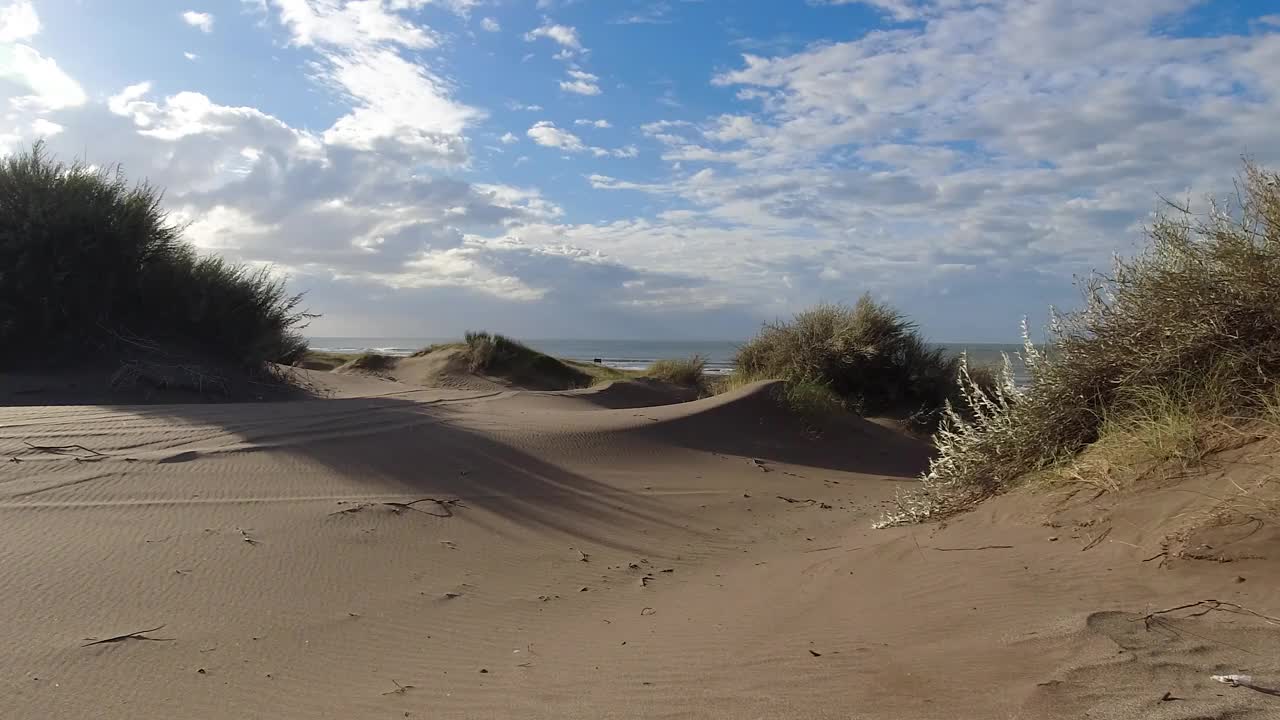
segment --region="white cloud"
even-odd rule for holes
[[[577,31],[575,27],[551,23],[548,19],[542,25],[526,33],[524,37],[526,41],[533,42],[540,38],[550,39],[561,47],[561,53],[556,56],[565,59],[573,54],[584,50]]]
[[[601,90],[598,84],[599,79],[596,75],[580,70],[571,69],[566,72],[572,79],[560,81],[561,90],[577,94],[592,96],[601,94]]]
[[[37,113],[78,106],[86,103],[87,97],[79,83],[64,72],[54,59],[46,57],[32,47],[22,44],[13,44],[8,49],[8,61],[0,65],[0,81],[8,81],[19,90],[8,98],[10,108]]]
[[[669,15],[672,6],[665,2],[653,2],[645,8],[622,16],[612,21],[611,24],[667,24],[671,22]]]
[[[550,121],[538,121],[525,133],[538,145],[559,149],[572,153],[587,152],[596,157],[633,158],[639,156],[639,149],[633,145],[612,149],[590,146],[584,143],[577,135],[558,127]]]
[[[460,164],[466,160],[466,141],[462,134],[470,122],[483,116],[483,112],[452,100],[449,84],[416,59],[408,56],[401,50],[419,50],[437,46],[436,32],[414,23],[398,12],[427,4],[427,0],[369,0],[338,5],[330,0],[274,0],[283,23],[290,30],[292,44],[316,48],[324,62],[318,65],[320,79],[354,102],[352,109],[324,133],[325,142],[361,150],[391,147],[435,164]],[[456,11],[467,10],[474,2],[449,5]]]
[[[908,21],[920,18],[923,13],[923,6],[927,3],[923,0],[817,0],[820,4],[835,5],[863,4],[878,9],[898,21]]]
[[[559,128],[549,121],[539,121],[529,128],[526,135],[539,145],[561,149],[571,152],[581,152],[587,148],[580,138],[568,131]]]
[[[204,33],[210,33],[213,31],[215,19],[213,15],[208,13],[189,10],[182,13],[182,19],[189,25],[198,29]]]
[[[0,7],[0,43],[11,43],[33,37],[40,32],[40,21],[31,0],[19,0],[5,7]]]
[[[501,32],[501,25],[494,17],[486,17],[481,20],[481,25],[482,29],[488,32]]]
[[[505,134],[501,136],[500,141],[503,144],[509,145],[519,142],[519,138],[514,134],[510,132],[506,132]]]
[[[613,127],[608,120],[602,119],[594,120],[586,119],[576,119],[574,122],[575,125],[584,126],[589,126],[600,129],[605,129]]]
[[[60,133],[64,130],[63,126],[43,118],[38,118],[31,123],[31,130],[35,135],[46,138],[51,137]]]
[[[194,61],[198,60],[199,56],[195,53],[189,52],[184,52],[183,57],[189,61]]]
[[[382,0],[364,0],[342,4],[329,0],[271,0],[279,11],[282,23],[291,31],[291,43],[300,46],[327,46],[357,50],[369,50],[386,44],[421,49],[436,47],[439,41],[435,32],[414,23],[397,12],[412,7],[402,2],[385,6]]]

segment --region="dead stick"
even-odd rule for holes
[[[69,451],[78,449],[96,456],[106,456],[106,454],[86,447],[78,444],[57,446],[49,446],[35,445],[29,442],[23,441],[27,446],[36,450],[65,454]]]
[[[450,507],[467,507],[462,504],[461,499],[448,499],[444,500],[432,497],[425,497],[405,503],[397,502],[382,502],[383,505],[399,509],[411,510],[432,516],[445,518],[454,516]],[[445,511],[445,515],[440,515],[428,512],[415,507],[416,504],[429,501],[434,502],[438,505]]]
[[[1109,527],[1101,533],[1080,550],[1083,552],[1092,548],[1098,544],[1110,534],[1113,528]]]
[[[1152,612],[1137,619],[1149,624],[1157,616],[1194,608],[1202,608],[1199,612],[1191,613],[1188,617],[1199,617],[1217,610],[1254,616],[1271,624],[1280,625],[1280,619],[1259,613],[1234,603],[1212,599],[1207,599]]]
[[[129,639],[160,640],[162,639],[148,638],[142,637],[147,633],[154,632],[166,626],[162,625],[149,629],[136,631],[99,640],[92,641],[81,646],[86,647],[101,644],[111,643],[123,641]]]
[[[939,551],[977,551],[993,549],[1011,549],[1015,546],[1009,545],[984,545],[986,546],[970,547],[939,547],[931,548]]]
[[[801,503],[806,503],[810,504],[818,502],[812,499],[808,499],[802,500],[779,495],[777,495],[776,498],[783,500],[788,503],[792,504]]]

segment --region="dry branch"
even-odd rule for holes
[[[131,639],[154,641],[172,641],[172,638],[153,638],[145,637],[145,634],[162,629],[166,625],[162,625],[148,629],[136,631],[99,640],[94,640],[81,646],[82,647],[87,647],[96,645],[120,642]]]

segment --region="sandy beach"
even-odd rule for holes
[[[383,380],[314,373],[327,398],[289,402],[125,406],[31,405],[0,408],[0,610],[9,634],[0,653],[5,718],[696,718],[1263,718],[1280,716],[1280,697],[1211,681],[1211,674],[1250,672],[1260,685],[1280,679],[1277,621],[1231,608],[1276,614],[1275,528],[1217,527],[1212,560],[1179,559],[1165,545],[1171,524],[1220,484],[1266,468],[1235,461],[1220,472],[1098,504],[1016,492],[946,524],[872,530],[870,524],[927,461],[927,445],[883,424],[850,416],[817,435],[777,408],[765,382],[709,399],[670,404],[644,384],[629,382],[569,392],[429,390]],[[1207,599],[1233,604],[1148,614]]]

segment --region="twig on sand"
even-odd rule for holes
[[[426,497],[408,502],[396,502],[392,501],[373,503],[360,503],[347,508],[329,513],[328,516],[333,516],[354,514],[375,506],[380,505],[392,508],[394,512],[398,513],[405,510],[410,510],[436,517],[446,518],[454,516],[450,507],[465,507],[460,499],[440,499],[432,497]],[[420,509],[415,505],[428,501],[436,503],[444,512],[444,514],[433,513]]]
[[[1235,687],[1244,687],[1265,694],[1275,696],[1280,696],[1280,689],[1270,688],[1255,684],[1252,677],[1248,675],[1212,675],[1210,679]]]
[[[1009,545],[983,545],[985,546],[969,547],[940,547],[930,548],[939,551],[978,551],[996,549],[1011,549],[1015,546]]]
[[[172,641],[172,638],[154,638],[146,637],[145,634],[162,629],[166,625],[162,625],[148,629],[136,631],[98,640],[94,640],[83,645],[80,647],[87,647],[102,644],[114,643],[132,639],[154,641]]]
[[[800,499],[792,498],[780,495],[777,495],[776,497],[790,504],[795,504],[799,503],[808,504],[813,504],[818,501],[811,499]]]
[[[1280,618],[1269,616],[1244,607],[1238,604],[1214,599],[1206,599],[1161,610],[1154,611],[1136,619],[1135,622],[1141,620],[1148,629],[1152,623],[1161,620],[1158,616],[1173,613],[1179,611],[1197,609],[1184,617],[1200,617],[1214,611],[1220,611],[1253,616],[1273,625],[1280,625]]]
[[[383,696],[397,694],[404,694],[407,690],[416,688],[412,685],[403,685],[391,678],[391,682],[396,686],[395,689],[381,693]]]
[[[1141,561],[1144,563],[1149,562],[1157,559],[1158,558],[1167,558],[1168,554],[1168,550],[1162,550],[1162,551],[1150,557],[1146,558]]]
[[[242,541],[250,545],[256,546],[260,542],[249,535],[247,531],[243,529],[237,528],[240,533],[242,537]]]
[[[1113,527],[1108,527],[1095,538],[1091,540],[1088,544],[1081,549],[1082,552],[1090,549],[1096,546],[1112,532]]]
[[[90,454],[91,457],[99,457],[103,458],[108,457],[106,454],[78,444],[52,446],[36,445],[24,440],[24,442],[29,448],[40,451],[49,452],[55,454],[76,456],[75,450],[81,451]]]
[[[380,504],[399,510],[411,510],[436,517],[440,517],[444,518],[453,517],[452,507],[467,507],[462,504],[462,499],[442,499],[431,497],[424,497],[406,503],[396,502],[384,502]],[[444,511],[443,515],[426,511],[416,507],[417,503],[434,502]]]

